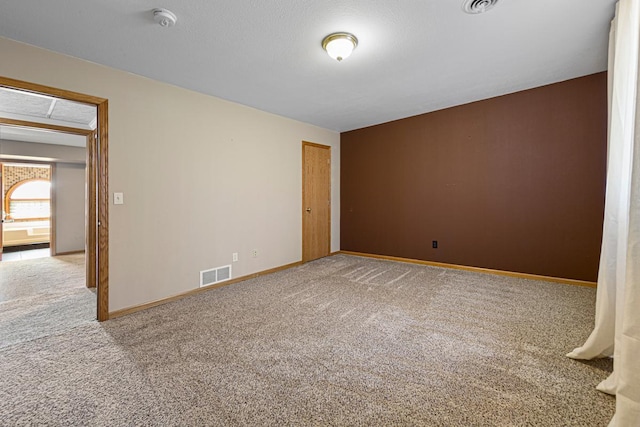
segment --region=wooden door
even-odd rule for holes
[[[330,255],[330,234],[331,220],[330,216],[331,204],[331,195],[330,191],[331,185],[331,147],[307,142],[303,142],[303,192],[302,196],[303,204],[302,209],[303,221],[303,251],[302,260],[305,262]]]
[[[98,278],[96,264],[97,266],[97,251],[93,250],[96,244],[97,238],[97,224],[98,222],[96,209],[97,205],[96,183],[97,178],[96,153],[96,143],[97,137],[94,131],[86,136],[86,174],[85,179],[86,189],[85,197],[88,202],[85,209],[85,251],[86,273],[86,287],[93,288],[97,287]]]

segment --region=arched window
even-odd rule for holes
[[[41,179],[32,179],[19,182],[9,189],[6,195],[5,204],[5,211],[7,219],[20,220],[25,220],[46,219],[50,217],[50,181]]]

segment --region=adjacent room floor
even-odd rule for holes
[[[48,256],[49,249],[41,249],[25,252],[14,252],[3,255],[3,260],[0,264],[0,348],[68,331],[81,324],[94,321],[96,314],[95,292],[85,287],[85,275],[84,254],[78,254],[53,257]],[[6,260],[6,256],[17,254],[24,258],[20,260]]]
[[[10,261],[17,261],[31,259],[44,258],[50,256],[50,248],[44,248],[42,249],[33,249],[21,251],[11,252],[5,252],[3,253],[1,262]]]

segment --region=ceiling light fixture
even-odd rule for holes
[[[357,39],[353,34],[341,32],[342,33],[334,33],[327,36],[323,39],[322,44],[323,49],[327,52],[330,57],[340,62],[341,61],[351,55],[358,43]]]
[[[175,14],[170,11],[166,9],[161,8],[157,8],[153,10],[153,15],[154,21],[158,23],[161,26],[166,28],[174,26],[176,24],[177,18]]]
[[[483,13],[491,9],[497,4],[498,0],[465,0],[462,7],[465,12],[471,14],[476,14]]]

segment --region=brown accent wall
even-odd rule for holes
[[[607,111],[606,72],[348,132],[341,133],[341,249],[360,252],[591,281],[596,281],[601,243],[605,184]],[[432,240],[438,240],[438,249],[432,249]]]

